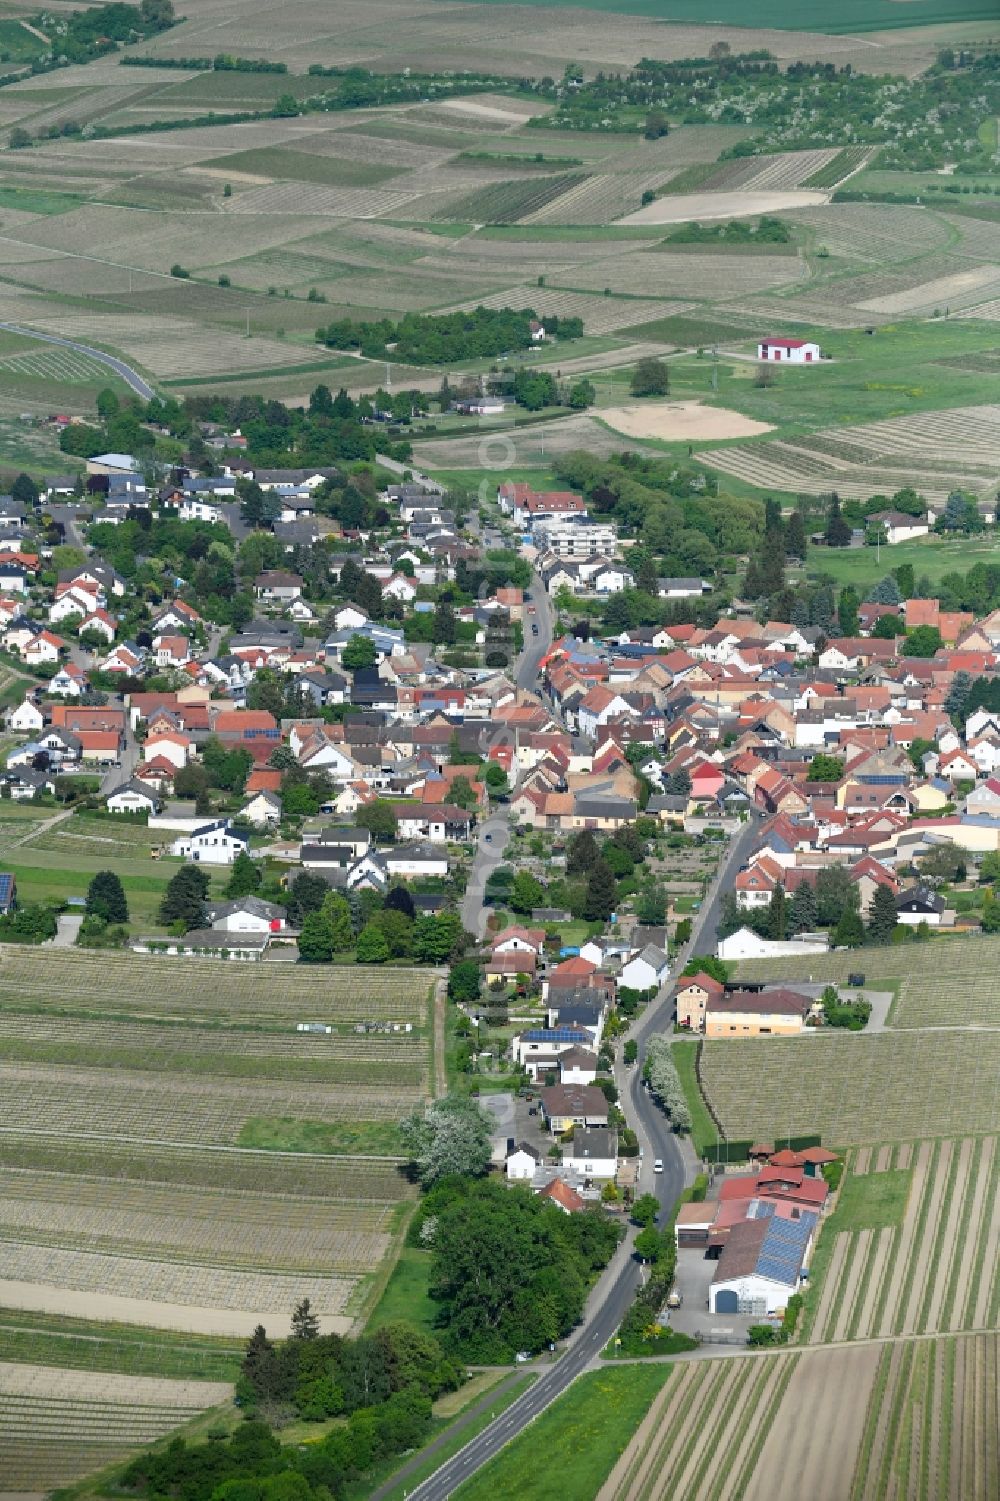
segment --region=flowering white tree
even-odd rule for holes
[[[493,1119],[473,1099],[458,1095],[448,1095],[411,1114],[400,1122],[400,1130],[405,1147],[421,1183],[425,1188],[451,1174],[478,1176],[484,1174],[490,1165]]]
[[[670,1041],[665,1036],[654,1036],[647,1047],[644,1074],[654,1098],[669,1117],[673,1128],[678,1131],[689,1131],[691,1127],[690,1112],[673,1057]]]

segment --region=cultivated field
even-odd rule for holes
[[[800,1038],[705,1042],[702,1049],[701,1074],[704,1091],[728,1138],[777,1139],[796,1132],[819,1131],[825,1144],[842,1147],[882,1140],[902,1141],[931,1136],[989,1132],[995,1129],[1000,1071],[1000,1031],[912,1031],[840,1036],[824,1033]]]
[[[897,990],[890,1016],[891,1028],[958,1027],[1000,1027],[1000,1014],[993,977],[1000,962],[1000,939],[991,936],[941,939],[928,948],[922,945],[888,947],[865,951],[863,967],[868,983],[876,987],[890,985]],[[779,960],[754,961],[739,965],[740,979],[793,982],[808,975],[817,981],[845,985],[849,974],[859,969],[858,956],[843,951],[809,956],[793,966]]]
[[[851,1154],[841,1204],[821,1229],[822,1257],[813,1258],[818,1285],[810,1289],[809,1339],[814,1343],[993,1328],[1000,1303],[1000,1157],[995,1136],[863,1148]]]
[[[0,1453],[3,1457],[0,1478],[0,1497],[39,1494],[70,1483],[153,1442],[200,1412],[229,1399],[232,1388],[227,1384],[130,1377],[4,1363],[0,1367]]]
[[[951,1501],[956,1497],[985,1501],[992,1493],[998,1447],[997,1376],[999,1337],[983,1334],[932,1341],[902,1340],[892,1343],[761,1355],[753,1358],[679,1362],[597,1496],[597,1501],[664,1501],[679,1494],[692,1501],[767,1501],[812,1495],[826,1501],[882,1501],[889,1496]],[[835,1453],[825,1415],[833,1402],[837,1412]]]
[[[695,402],[658,402],[606,408],[601,411],[602,420],[617,431],[629,437],[658,439],[666,441],[691,441],[722,440],[755,435],[770,430],[767,424],[755,422],[739,413],[715,407],[707,407]]]
[[[827,1501],[846,1501],[850,1494],[851,1454],[860,1446],[869,1396],[878,1366],[879,1350],[869,1349],[782,1353],[755,1358],[679,1362],[598,1496],[598,1501],[664,1501],[679,1494],[693,1501],[739,1501],[788,1495],[821,1496]],[[837,1466],[830,1467],[829,1435],[821,1416],[834,1390],[837,1394]],[[708,1411],[716,1415],[713,1423],[705,1422]],[[794,1492],[787,1487],[794,1475]]]
[[[959,482],[975,493],[985,492],[994,481],[996,465],[1000,458],[1000,406],[986,405],[897,418],[848,428],[827,428],[810,435],[771,440],[697,455],[717,469],[758,486],[818,495],[834,489],[844,497],[867,497],[913,484],[928,498],[944,498]]]
[[[264,1314],[280,1329],[296,1299],[307,1294],[332,1327],[344,1328],[361,1308],[371,1276],[395,1246],[410,1188],[398,1171],[396,1120],[430,1095],[429,974],[412,970],[367,977],[363,988],[352,970],[320,972],[289,965],[240,966],[58,950],[0,949],[0,1306],[226,1334],[243,1333]],[[299,1020],[327,1022],[332,1034],[298,1034]]]

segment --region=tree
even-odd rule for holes
[[[796,508],[789,517],[785,529],[785,551],[787,556],[802,560],[806,558],[807,541],[802,513]]]
[[[329,922],[322,910],[314,910],[306,913],[302,919],[297,944],[300,957],[306,963],[329,963],[333,956],[333,941]]]
[[[606,922],[614,912],[617,901],[617,893],[615,877],[608,863],[603,859],[599,859],[589,873],[583,909],[583,915],[586,920]]]
[[[32,137],[30,133],[22,127],[15,127],[10,133],[8,140],[8,145],[11,150],[19,150],[29,147],[32,143]]]
[[[18,504],[30,510],[37,506],[39,502],[39,490],[33,479],[28,474],[21,472],[15,479],[11,487],[11,497]]]
[[[960,720],[972,685],[971,675],[963,669],[959,669],[954,675],[945,702],[945,707],[948,713]]]
[[[435,607],[432,630],[434,644],[442,645],[451,645],[456,641],[457,624],[453,610],[446,602],[442,601]]]
[[[664,362],[655,358],[645,358],[638,361],[633,371],[630,384],[631,394],[636,397],[657,396],[666,396],[670,392],[669,369]]]
[[[894,574],[889,574],[875,584],[868,592],[866,597],[869,602],[896,606],[900,604],[902,597],[899,584]]]
[[[826,753],[820,752],[811,759],[807,773],[807,782],[838,782],[844,774],[844,762],[839,758]]]
[[[828,510],[824,539],[827,545],[831,547],[844,547],[848,545],[851,539],[851,526],[842,518],[840,498],[834,494],[831,498]]]
[[[354,634],[345,646],[340,660],[346,671],[355,672],[372,668],[376,663],[378,654],[373,642],[367,637]]]
[[[286,908],[289,923],[295,927],[300,927],[306,915],[321,908],[330,888],[322,877],[303,870],[289,886]]]
[[[655,1194],[647,1192],[637,1197],[632,1208],[631,1216],[635,1223],[643,1227],[648,1227],[654,1223],[660,1211],[660,1204]]]
[[[816,895],[812,885],[805,880],[795,891],[789,904],[788,921],[788,930],[790,934],[813,931],[817,925],[818,915]]]
[[[588,830],[580,830],[572,835],[567,844],[566,857],[566,874],[571,877],[587,875],[600,858],[600,852],[597,842],[592,832]]]
[[[455,1174],[474,1177],[484,1174],[490,1166],[492,1150],[493,1117],[482,1110],[477,1101],[462,1095],[449,1094],[404,1118],[400,1123],[400,1134],[412,1166],[422,1186],[427,1189],[440,1179]]]
[[[471,959],[463,959],[452,965],[449,975],[447,989],[450,998],[458,1004],[467,1004],[476,1001],[481,993],[482,973],[477,962]]]
[[[831,935],[831,940],[834,947],[844,947],[851,948],[860,946],[864,943],[865,935],[864,928],[859,914],[856,910],[845,909]]]
[[[88,916],[96,916],[108,923],[124,924],[129,921],[129,911],[126,896],[119,876],[114,871],[106,870],[97,873],[90,882],[87,893],[85,910]]]
[[[261,882],[261,871],[248,852],[243,850],[237,856],[232,865],[229,879],[225,888],[225,895],[231,899],[237,899],[248,895],[255,891]]]
[[[405,886],[398,885],[393,886],[387,894],[383,910],[396,910],[412,921],[417,916],[412,896]]]
[[[510,904],[513,911],[520,915],[529,915],[533,909],[544,905],[545,889],[539,881],[527,871],[519,871],[514,879],[510,895]]]
[[[359,809],[355,815],[356,826],[368,829],[374,838],[392,842],[395,838],[397,822],[393,805],[386,799],[375,799],[373,802]]]
[[[987,934],[994,934],[1000,932],[1000,902],[993,891],[988,889],[984,894],[984,899],[981,917],[981,927],[983,932]]]
[[[582,379],[571,385],[568,397],[568,406],[573,410],[584,410],[593,405],[596,400],[596,388],[590,380]]]
[[[653,1225],[647,1225],[636,1237],[634,1245],[636,1254],[641,1261],[648,1262],[654,1262],[659,1259],[662,1249],[662,1237]]]
[[[209,887],[209,877],[203,869],[193,864],[188,864],[181,867],[169,882],[159,908],[160,921],[165,924],[182,923],[186,931],[200,926],[203,920],[203,908]]]
[[[450,788],[449,799],[450,803],[467,811],[477,807],[477,796],[468,778],[462,775],[454,779]]]
[[[310,1301],[308,1297],[304,1297],[296,1306],[291,1317],[290,1338],[304,1340],[314,1340],[318,1338],[320,1333],[320,1325],[318,1317],[312,1312]]]
[[[940,631],[937,627],[926,625],[919,625],[906,635],[905,651],[906,655],[915,657],[926,658],[934,657],[935,653],[943,648],[943,642]]]
[[[390,957],[390,946],[385,934],[380,926],[371,921],[362,930],[358,936],[356,952],[357,962],[377,964],[386,962]]]
[[[891,943],[897,924],[897,912],[895,899],[889,886],[880,882],[875,889],[868,910],[867,941],[875,945],[885,945]]]
[[[772,892],[767,911],[766,926],[766,935],[770,940],[779,941],[785,939],[788,919],[786,898],[783,884],[779,881],[775,886]]]
[[[818,923],[823,926],[835,926],[846,910],[857,911],[859,904],[858,888],[843,865],[822,868],[817,874],[815,887],[818,911]]]
[[[844,636],[853,637],[858,634],[858,611],[860,600],[857,590],[852,586],[848,585],[841,590],[838,606],[838,621],[840,629]]]

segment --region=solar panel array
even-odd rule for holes
[[[806,1250],[815,1222],[815,1216],[807,1215],[796,1221],[771,1217],[756,1269],[760,1276],[792,1286],[796,1285]]]
[[[14,876],[10,873],[0,872],[0,908],[5,909],[9,904],[11,899],[14,882]]]
[[[522,1041],[566,1042],[567,1043],[582,1042],[581,1029],[574,1027],[557,1027],[552,1029],[533,1029],[522,1034]]]

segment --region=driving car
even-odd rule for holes
[[[663,1172],[663,1161],[659,1158],[654,1161],[654,1173],[658,1174]]]

